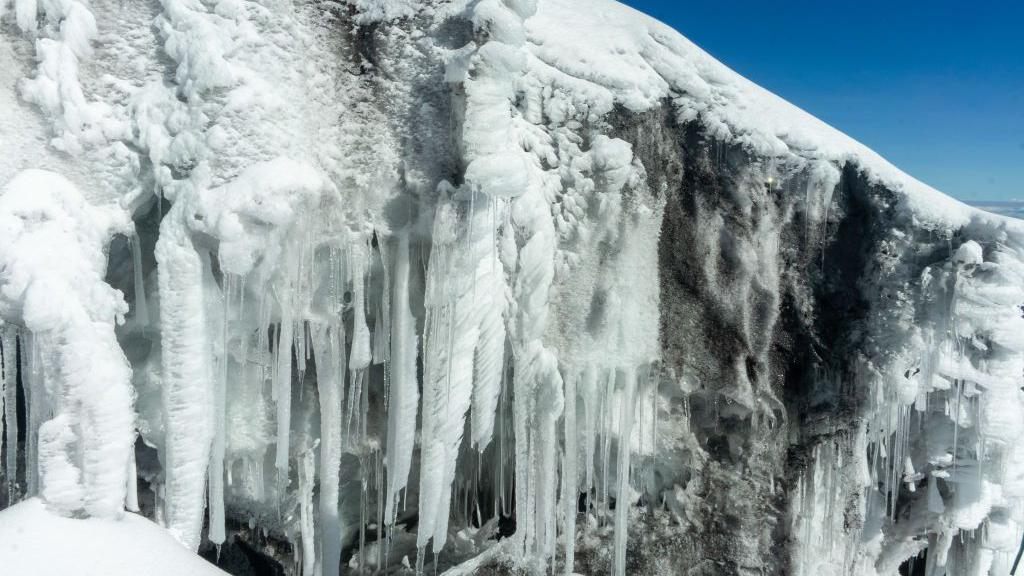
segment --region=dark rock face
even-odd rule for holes
[[[650,187],[666,196],[659,257],[661,281],[661,334],[665,374],[660,393],[671,397],[671,409],[694,434],[695,444],[676,450],[654,474],[660,490],[677,487],[692,494],[696,504],[680,525],[667,520],[656,504],[631,533],[630,547],[634,573],[670,573],[666,566],[689,566],[694,574],[791,574],[794,535],[791,529],[794,498],[817,445],[830,444],[849,459],[856,457],[855,436],[866,415],[868,390],[856,386],[857,359],[875,351],[874,333],[884,332],[870,321],[897,312],[873,281],[883,263],[898,261],[899,276],[887,279],[891,286],[913,283],[927,263],[943,259],[921,232],[897,248],[892,245],[892,229],[908,226],[894,215],[894,193],[870,182],[855,166],[847,164],[835,189],[808,192],[808,175],[795,168],[775,167],[783,176],[754,182],[772,161],[754,156],[738,145],[714,140],[699,123],[677,124],[668,106],[639,115],[618,109],[610,120],[615,135],[630,142],[647,171]],[[843,485],[837,510],[849,534],[857,534],[864,521],[859,486]],[[810,222],[801,204],[824,200],[811,195],[829,197],[825,223]],[[765,242],[773,242],[769,260],[752,267],[747,256]],[[686,398],[668,392],[681,378],[689,381]]]

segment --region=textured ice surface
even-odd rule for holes
[[[0,155],[0,325],[3,366],[5,502],[36,495],[51,511],[67,516],[114,518],[139,507],[189,550],[221,550],[242,539],[299,574],[450,569],[455,575],[500,562],[530,573],[675,573],[681,564],[724,573],[891,574],[924,549],[928,573],[1006,574],[1021,535],[1024,344],[1024,225],[966,207],[904,174],[863,146],[740,77],[667,27],[607,0],[545,0],[288,2],[163,0],[151,3],[0,0]]]

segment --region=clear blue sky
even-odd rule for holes
[[[624,0],[628,4],[667,23],[733,69],[871,147],[909,173],[943,191],[965,200],[1024,200],[1024,0],[951,0],[766,1],[736,0]]]

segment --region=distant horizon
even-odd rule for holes
[[[907,2],[863,1],[855,9],[837,10],[835,6],[800,0],[777,4],[739,0],[726,5],[712,0],[677,3],[664,0],[621,0],[671,26],[732,69],[865,144],[914,177],[951,196],[970,202],[1024,202],[1024,57],[1024,4],[980,1],[967,10],[953,0],[937,0],[924,7]]]
[[[973,207],[993,213],[1016,218],[1024,219],[1024,200],[1008,200],[1004,201],[992,200],[969,200],[965,203]]]

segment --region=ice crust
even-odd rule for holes
[[[433,563],[467,574],[484,562],[506,561],[530,573],[574,573],[578,553],[610,544],[609,570],[625,575],[642,502],[691,525],[697,497],[664,473],[681,475],[678,447],[701,454],[688,408],[701,383],[664,365],[663,316],[659,249],[668,193],[642,159],[643,134],[631,142],[608,119],[662,110],[758,160],[732,200],[749,213],[770,194],[794,194],[812,252],[836,218],[834,196],[851,173],[896,195],[891,211],[902,229],[885,232],[886,254],[912,254],[925,233],[945,244],[909,282],[899,257],[881,263],[863,291],[876,294],[852,374],[817,373],[818,380],[846,379],[866,400],[850,437],[822,434],[795,470],[788,514],[794,574],[889,574],[927,545],[929,573],[1006,574],[1023,527],[1024,225],[967,207],[904,174],[865,147],[740,77],[666,26],[607,0],[354,1],[342,8],[299,2],[161,0],[155,13],[120,9],[112,2],[16,0],[0,18],[0,65],[26,49],[35,55],[35,69],[0,98],[18,118],[45,118],[48,147],[35,155],[13,154],[21,139],[0,141],[18,163],[0,163],[0,341],[7,500],[36,495],[53,514],[114,520],[137,507],[136,476],[153,489],[151,514],[187,549],[228,541],[230,519],[292,544],[296,573],[365,573],[399,565],[422,574]],[[763,223],[754,246],[730,240],[722,214],[710,214],[702,277],[714,284],[727,261],[743,283],[721,286],[756,354],[767,358],[770,336],[756,331],[778,322],[783,251],[779,229]],[[782,419],[781,400],[740,369],[728,388],[727,417]],[[120,290],[111,241],[119,235],[130,241],[130,308]],[[333,23],[346,17],[379,40],[375,53]],[[133,445],[156,451],[155,467],[138,470]],[[18,438],[17,386],[26,401],[26,437]],[[130,65],[104,50],[122,36]],[[498,541],[499,521],[515,517],[515,534]],[[0,125],[24,140],[30,121]],[[444,37],[452,21],[467,27]],[[17,471],[21,445],[27,470]]]

